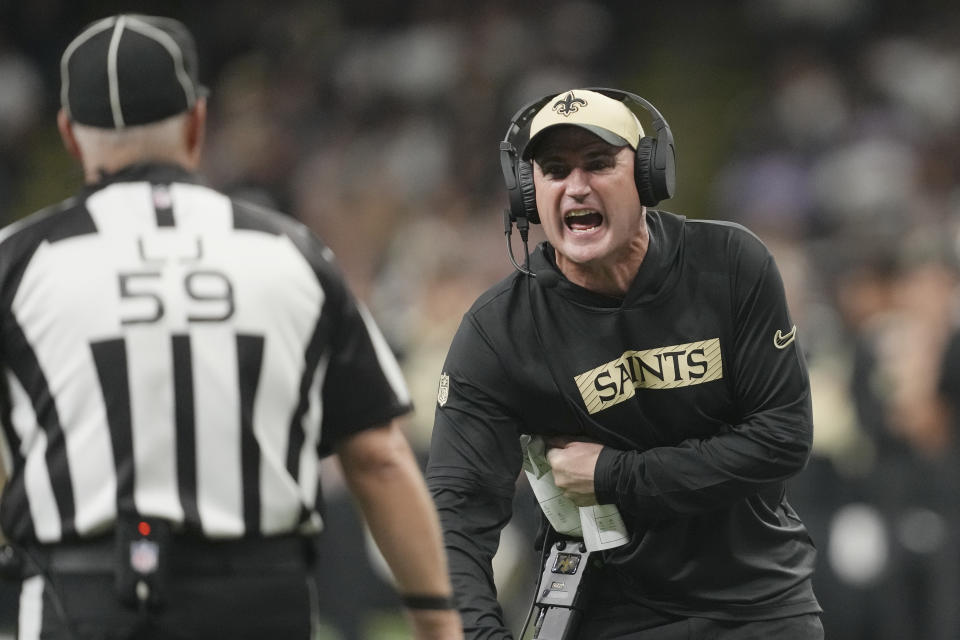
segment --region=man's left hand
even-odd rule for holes
[[[573,440],[558,437],[545,439],[548,445],[547,459],[552,468],[555,484],[563,491],[565,496],[579,506],[597,505],[594,489],[594,474],[597,461],[603,444]]]

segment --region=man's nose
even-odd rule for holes
[[[590,193],[590,178],[589,173],[581,168],[578,167],[571,170],[567,178],[567,193],[571,196],[577,198],[581,198]]]

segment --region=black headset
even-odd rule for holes
[[[652,207],[674,195],[676,176],[676,155],[673,135],[667,122],[655,106],[645,99],[633,93],[607,88],[585,88],[625,103],[630,101],[640,106],[650,114],[656,136],[642,136],[637,144],[635,164],[635,180],[641,204]],[[552,94],[534,101],[521,108],[513,117],[504,138],[499,147],[502,171],[509,198],[509,222],[521,226],[527,223],[539,223],[531,162],[522,159],[517,150],[517,139],[520,133],[528,133],[530,121],[548,101],[555,99],[563,100],[564,95]]]

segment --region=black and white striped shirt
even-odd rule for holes
[[[201,184],[180,168],[145,165],[124,170],[67,201],[0,230],[0,418],[5,466],[10,476],[0,506],[0,525],[14,541],[51,543],[109,530],[119,510],[166,518],[208,538],[227,538],[316,530],[321,527],[318,471],[321,456],[343,435],[387,421],[410,410],[410,398],[395,359],[368,313],[352,296],[329,251],[306,227],[283,215],[242,204]]]

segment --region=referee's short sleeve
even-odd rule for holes
[[[396,358],[371,315],[362,304],[356,300],[347,287],[343,286],[328,304],[339,307],[327,311],[333,315],[329,360],[322,390],[324,409],[321,448],[325,453],[331,451],[335,442],[355,432],[383,424],[412,410],[410,395]]]

